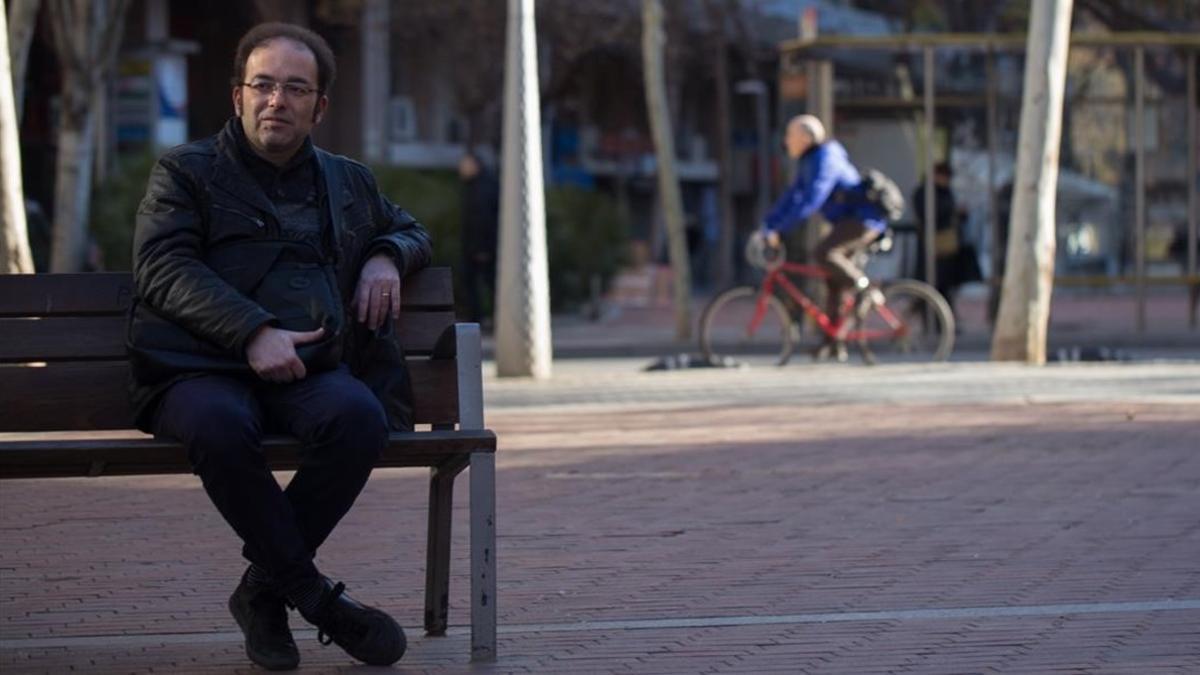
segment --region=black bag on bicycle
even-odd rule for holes
[[[877,169],[868,168],[861,172],[862,181],[860,185],[866,202],[879,208],[889,222],[897,222],[902,218],[905,207],[905,199],[902,192],[894,181]]]

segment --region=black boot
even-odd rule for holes
[[[289,627],[285,600],[266,587],[251,585],[244,576],[228,601],[229,609],[244,634],[246,652],[251,661],[268,670],[290,670],[298,668],[300,656]]]
[[[302,607],[298,607],[303,617],[319,629],[318,640],[323,644],[335,643],[355,659],[370,665],[385,666],[393,664],[402,657],[406,649],[406,640],[403,630],[393,618],[381,610],[363,605],[344,594],[345,586],[339,582],[335,584],[325,577],[321,579],[325,587],[320,599],[313,611],[307,613]]]

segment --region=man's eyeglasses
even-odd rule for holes
[[[302,84],[294,83],[280,83],[268,80],[257,80],[250,82],[241,82],[242,86],[248,87],[257,94],[265,98],[269,97],[276,92],[280,91],[289,98],[296,99],[303,98],[314,92],[319,90]]]

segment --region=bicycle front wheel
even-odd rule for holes
[[[763,295],[759,288],[747,285],[731,288],[716,296],[703,311],[700,322],[700,348],[706,358],[714,362],[726,357],[740,364],[755,366],[785,365],[792,352],[793,323],[786,307],[780,299],[772,295]]]
[[[884,303],[871,308],[850,339],[863,349],[864,358],[869,362],[934,362],[948,359],[953,349],[955,337],[955,321],[949,305],[940,293],[927,283],[915,280],[901,280],[883,286]]]

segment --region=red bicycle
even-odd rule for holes
[[[803,310],[817,330],[808,332],[815,355],[823,342],[857,346],[866,363],[946,361],[954,348],[955,326],[951,308],[940,293],[924,281],[900,279],[873,286],[883,293],[868,293],[863,303],[848,295],[837,323],[802,291],[795,278],[824,282],[829,275],[820,265],[786,262],[783,248],[770,249],[755,236],[747,246],[747,261],[767,272],[759,285],[734,286],[713,298],[701,314],[699,335],[701,352],[712,362],[729,359],[752,365],[785,365],[804,336],[798,310]],[[890,236],[878,240],[863,256],[890,248]]]

